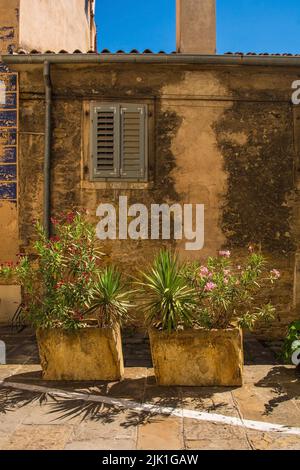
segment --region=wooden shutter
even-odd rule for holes
[[[122,178],[135,179],[144,179],[146,175],[146,111],[147,107],[143,105],[130,105],[121,105],[121,121],[120,123],[121,139],[120,143],[121,151],[120,159],[121,173]]]
[[[93,167],[94,177],[103,177],[101,178],[115,177],[119,177],[119,125],[120,121],[119,116],[119,105],[100,105],[94,107],[94,111],[92,114],[93,123],[92,128]]]

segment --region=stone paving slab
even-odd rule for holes
[[[20,425],[13,434],[7,437],[7,440],[3,442],[0,448],[2,450],[63,450],[65,447],[71,433],[71,429],[68,427],[60,425],[60,426],[47,425],[43,426],[34,426]]]
[[[185,449],[190,450],[231,450],[251,450],[251,448],[247,441],[247,440],[234,439],[228,440],[220,440],[216,438],[212,439],[209,437],[198,440],[186,440],[185,445]]]
[[[243,388],[232,391],[242,415],[245,419],[287,425],[287,417],[289,417],[289,426],[298,427],[300,426],[300,415],[293,400],[288,399],[286,392],[282,388],[275,390],[272,388],[259,388],[252,385],[245,385]]]
[[[131,413],[130,411],[121,410],[117,410],[114,416],[110,413],[106,414],[101,412],[91,420],[84,420],[77,426],[73,427],[72,439],[76,441],[86,441],[98,439],[108,439],[112,438],[123,439],[136,440],[137,436],[137,426],[133,423]]]
[[[67,444],[64,448],[64,450],[111,450],[109,451],[118,450],[136,450],[136,441],[128,439],[116,439],[112,438],[108,439],[104,439],[100,438],[101,439],[94,439],[86,441],[73,441]]]
[[[139,426],[138,432],[137,447],[138,450],[153,450],[151,449],[160,450],[179,450],[184,449],[184,442],[182,428],[182,419],[171,417],[158,417],[149,420],[149,422]]]
[[[279,436],[273,433],[263,433],[249,430],[247,433],[248,438],[253,450],[300,450],[300,438],[297,436]]]

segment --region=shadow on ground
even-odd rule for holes
[[[173,410],[183,408],[190,408],[201,411],[210,412],[217,412],[221,407],[223,411],[228,405],[225,399],[214,403],[212,398],[215,393],[222,397],[222,393],[228,393],[235,388],[215,387],[196,388],[192,387],[161,387],[156,384],[154,376],[130,379],[126,378],[120,382],[114,383],[100,382],[96,383],[56,382],[49,382],[43,381],[40,372],[15,374],[5,380],[0,391],[0,413],[5,414],[13,412],[22,407],[34,404],[47,405],[47,414],[53,415],[53,421],[58,421],[79,418],[83,421],[88,420],[105,423],[110,423],[124,416],[124,422],[119,423],[123,428],[149,423],[171,415]],[[14,384],[27,384],[31,386],[46,387],[50,391],[43,392],[14,389]],[[83,393],[87,395],[88,400],[77,398],[56,396],[55,389],[64,392]],[[129,404],[119,405],[102,403],[93,397],[127,400]],[[145,410],[141,409],[133,409],[145,402],[150,409]]]
[[[257,387],[261,387],[271,389],[277,396],[269,400],[265,405],[265,414],[269,415],[281,404],[285,402],[289,401],[293,399],[300,399],[300,368],[295,368],[279,366],[275,366],[270,370],[266,376],[254,384]]]

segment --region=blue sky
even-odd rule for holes
[[[217,0],[217,21],[218,53],[223,53],[228,51],[255,52],[283,52],[300,53],[300,0]],[[98,46],[100,50],[107,48],[113,51],[120,49],[128,51],[134,48],[141,50],[149,48],[156,52],[162,49],[168,52],[175,50],[175,0],[96,0],[96,20],[98,28]]]

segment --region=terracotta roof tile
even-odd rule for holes
[[[154,52],[150,49],[146,49],[142,52],[136,49],[132,49],[129,53],[121,49],[116,52],[112,52],[106,48],[99,52],[93,50],[89,50],[85,52],[78,49],[74,51],[67,51],[63,49],[56,53],[54,51],[48,50],[44,52],[39,51],[35,49],[28,51],[20,48],[15,51],[10,51],[9,54],[17,55],[28,54],[28,55],[35,54],[110,54],[114,55],[121,54],[152,54],[156,55],[163,54],[177,54],[177,52],[175,51],[168,53],[162,50],[158,52]],[[265,53],[249,52],[246,53],[242,52],[227,52],[223,55],[248,56],[255,56],[288,57],[300,57],[300,54],[282,53],[273,53],[263,52]]]
[[[273,53],[263,52],[265,53],[249,52],[245,53],[241,52],[226,52],[225,55],[229,55],[252,56],[268,56],[291,57],[299,57],[299,54],[285,53]]]

